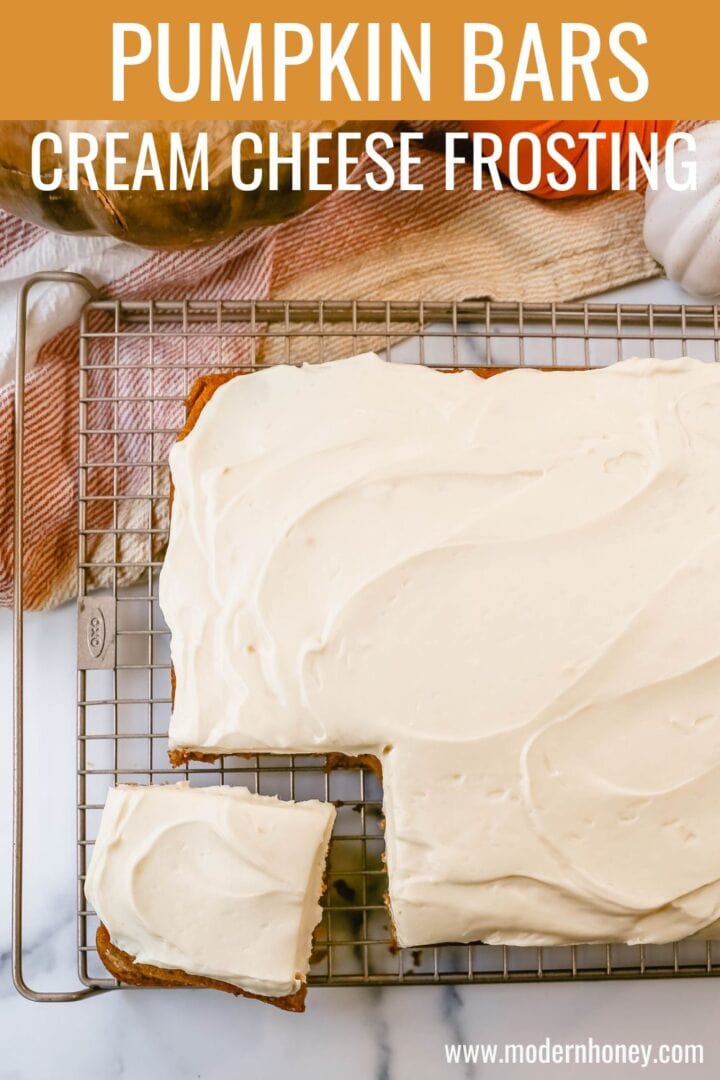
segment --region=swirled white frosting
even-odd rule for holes
[[[516,370],[485,381],[470,373],[448,375],[365,356],[323,365],[273,368],[230,381],[214,394],[191,433],[170,454],[175,493],[169,546],[159,593],[170,629],[177,682],[170,746],[206,751],[372,752],[382,760],[391,905],[400,944],[417,945],[443,940],[545,943],[596,941],[664,942],[698,931],[720,917],[720,402],[720,366],[692,361],[633,360],[589,372]]]
[[[326,853],[336,809],[332,805],[315,801],[293,803],[258,795],[237,787],[194,788],[181,784],[147,786],[121,785],[109,791],[85,884],[86,895],[115,944],[140,963],[170,968],[231,983],[250,993],[274,997],[288,996],[300,988],[308,970],[312,933],[321,916],[319,903]]]

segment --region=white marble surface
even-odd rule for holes
[[[310,991],[308,1013],[297,1018],[255,1003],[209,992],[113,991],[73,1004],[33,1004],[16,995],[10,979],[11,619],[7,610],[0,612],[0,698],[4,720],[0,728],[0,866],[5,868],[0,904],[0,1080],[97,1080],[125,1076],[138,1080],[242,1077],[272,1080],[286,1075],[317,1080],[421,1080],[449,1075],[468,1076],[716,1076],[720,1067],[720,980],[702,980],[585,984],[531,985]],[[75,612],[70,605],[52,613],[27,616],[27,833],[26,976],[35,987],[65,989],[75,985],[75,789]],[[541,1042],[547,1038],[557,1041],[704,1043],[704,1066],[607,1067],[513,1066],[447,1066],[443,1048],[446,1042]],[[612,294],[612,298],[673,303],[684,298],[668,282],[652,282]]]

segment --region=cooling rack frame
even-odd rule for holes
[[[484,301],[447,302],[126,300],[101,298],[80,274],[36,274],[22,286],[18,307],[15,407],[14,771],[13,976],[17,990],[35,1001],[69,1001],[119,985],[103,970],[94,948],[95,917],[83,898],[83,880],[105,791],[112,782],[166,782],[186,776],[193,783],[240,782],[263,793],[332,799],[338,807],[324,912],[308,982],[316,986],[371,986],[707,976],[720,974],[715,942],[694,940],[666,946],[569,946],[550,948],[443,944],[416,950],[399,950],[391,942],[384,901],[380,783],[366,767],[330,771],[323,756],[294,755],[224,758],[218,764],[194,763],[171,770],[165,755],[170,700],[168,634],[157,606],[156,584],[167,520],[167,451],[184,419],[184,400],[195,376],[209,372],[333,358],[375,348],[397,360],[442,368],[509,366],[594,367],[631,355],[702,354],[699,358],[720,363],[720,309],[714,305],[656,305],[589,303],[519,304]],[[79,989],[54,993],[31,989],[23,976],[23,564],[24,392],[29,292],[39,283],[76,285],[90,297],[80,317],[78,347],[80,369],[78,490],[79,504],[77,721],[77,900]],[[134,477],[144,477],[142,492],[134,487]]]

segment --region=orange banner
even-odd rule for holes
[[[576,118],[637,118],[690,116],[710,119],[720,111],[717,77],[717,14],[701,13],[702,24],[655,0],[517,3],[486,7],[457,2],[365,3],[356,10],[323,0],[310,0],[302,5],[283,0],[252,14],[235,0],[215,0],[207,11],[193,0],[153,3],[126,0],[120,4],[7,5],[3,13],[3,54],[0,66],[0,116],[9,120],[41,117],[174,119],[340,117],[347,119]]]

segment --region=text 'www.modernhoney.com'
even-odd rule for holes
[[[597,1041],[591,1037],[583,1042],[575,1043],[554,1042],[548,1038],[536,1043],[445,1043],[444,1048],[445,1063],[449,1065],[557,1065],[561,1066],[634,1065],[644,1069],[654,1065],[702,1065],[704,1061],[704,1046],[700,1044],[608,1043]]]

